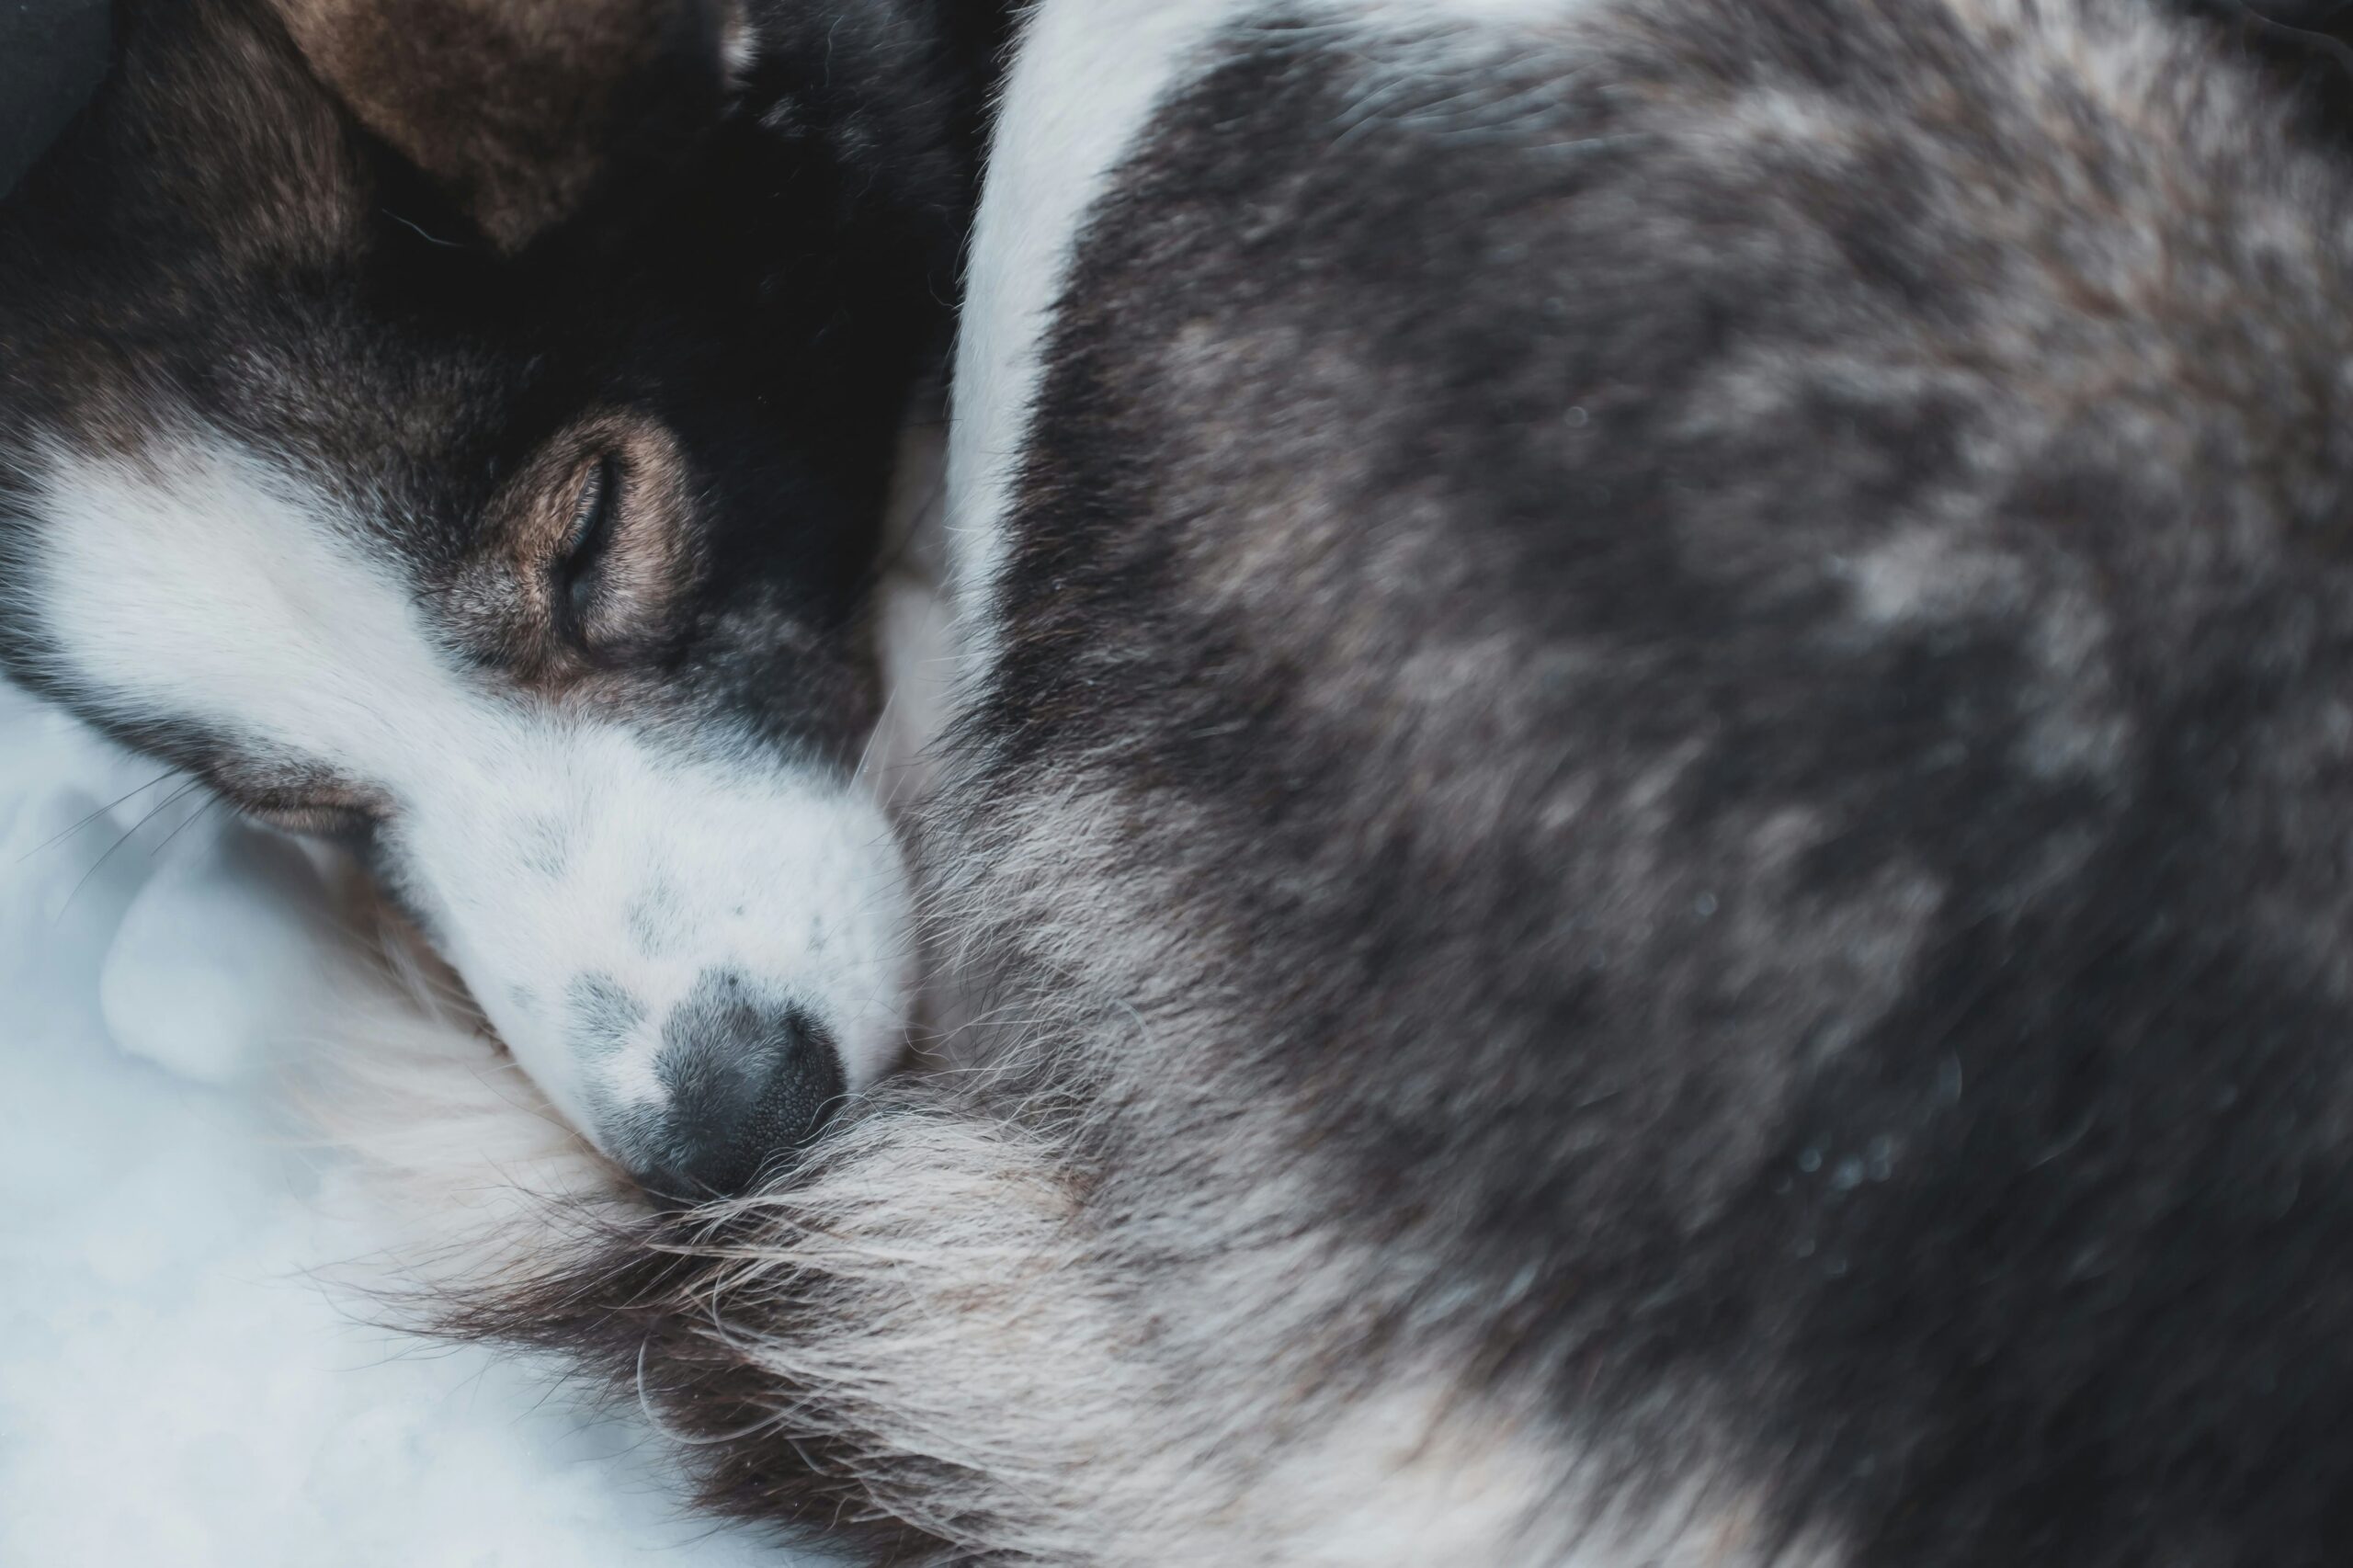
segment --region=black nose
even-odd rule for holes
[[[641,1183],[658,1197],[677,1201],[741,1195],[813,1138],[847,1089],[838,1053],[825,1031],[798,1007],[760,1006],[733,976],[707,977],[665,1022],[656,1073],[667,1092],[667,1108],[634,1160]]]

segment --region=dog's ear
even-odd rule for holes
[[[362,124],[446,190],[497,247],[512,252],[570,213],[617,159],[653,159],[697,131],[718,112],[726,90],[724,57],[730,33],[741,25],[740,0],[269,0],[313,69]]]

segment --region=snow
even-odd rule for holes
[[[590,1416],[539,1367],[402,1336],[342,1280],[347,1264],[384,1254],[391,1230],[350,1162],[305,1137],[287,1088],[316,1020],[339,940],[317,868],[291,843],[233,822],[185,785],[0,685],[0,1562],[53,1568],[439,1565],[504,1568],[813,1562],[683,1513],[650,1429],[632,1418]]]

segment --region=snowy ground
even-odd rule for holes
[[[383,1251],[382,1221],[337,1157],[305,1146],[285,1105],[283,1061],[301,1048],[306,989],[322,963],[322,893],[300,851],[170,796],[177,786],[0,685],[0,1563],[56,1568],[599,1568],[618,1564],[780,1564],[793,1558],[679,1513],[646,1428],[627,1420],[589,1421],[535,1371],[480,1352],[426,1346],[370,1324],[368,1305],[325,1278]]]

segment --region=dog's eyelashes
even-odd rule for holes
[[[242,816],[261,825],[306,836],[350,840],[367,837],[393,814],[393,801],[379,790],[321,767],[281,757],[254,757],[224,753],[209,760],[199,770],[200,777]]]
[[[238,801],[238,808],[248,819],[279,831],[313,837],[348,839],[363,836],[377,827],[377,815],[362,806],[341,801],[278,798]]]
[[[689,564],[676,445],[665,431],[646,421],[610,416],[563,437],[525,480],[523,508],[507,514],[525,591],[508,598],[519,618],[513,624],[517,646],[537,650],[534,656],[552,661],[545,668],[575,676],[620,670],[658,650],[673,619]]]
[[[618,461],[611,454],[605,454],[591,467],[584,480],[575,508],[572,531],[555,569],[556,599],[566,633],[577,643],[585,644],[599,597],[603,564],[612,543],[621,506],[622,474]]]

